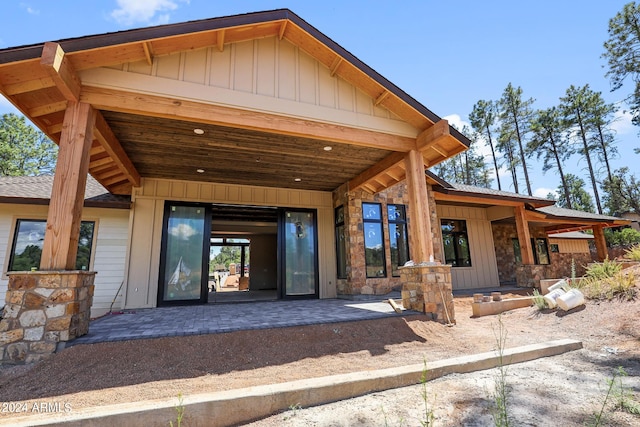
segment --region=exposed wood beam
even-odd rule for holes
[[[435,145],[431,145],[429,148],[435,151],[443,157],[445,158],[449,158],[451,156],[444,150],[443,150]]]
[[[405,152],[415,148],[415,139],[407,137],[366,130],[351,128],[334,124],[317,122],[293,117],[282,116],[254,111],[250,111],[190,101],[115,90],[90,87],[84,86],[81,95],[81,100],[93,105],[98,109],[181,120],[242,128],[324,140],[366,147]]]
[[[90,156],[92,157],[99,154],[105,153],[105,150],[102,145],[98,145],[96,146],[92,146],[91,150],[90,151]]]
[[[40,64],[49,74],[54,81],[55,85],[65,98],[69,101],[78,102],[81,89],[81,82],[72,65],[66,56],[64,51],[58,43],[50,42],[45,42],[43,49]]]
[[[374,106],[379,106],[390,94],[390,92],[386,90],[384,90],[374,101]]]
[[[449,136],[450,136],[448,120],[442,119],[430,127],[421,132],[418,136],[416,140],[416,146],[419,151],[423,151],[436,145],[437,145],[438,141]]]
[[[223,29],[217,32],[217,40],[216,38],[217,44],[217,48],[219,52],[223,52],[224,50],[225,30],[226,29]]]
[[[95,120],[96,132],[96,138],[110,157],[119,168],[130,183],[135,187],[140,186],[140,175],[110,128],[103,116],[97,111]]]
[[[125,195],[131,195],[132,191],[132,187],[130,183],[126,182],[122,184],[116,185],[107,187],[107,188],[112,194]]]
[[[433,261],[434,254],[429,202],[427,186],[425,176],[425,166],[421,153],[415,149],[405,155],[406,179],[409,204],[410,221],[409,225],[410,239],[412,251],[411,257],[416,264]]]
[[[96,179],[102,182],[107,179],[113,177],[117,175],[121,175],[123,177],[120,179],[126,179],[122,173],[122,171],[116,167],[115,167],[111,169],[108,169],[104,172],[97,174]]]
[[[126,182],[128,182],[128,181],[127,177],[122,174],[121,175],[117,175],[109,179],[105,179],[103,185],[107,188],[115,184]]]
[[[383,174],[388,170],[398,165],[399,163],[404,162],[405,154],[397,152],[391,154],[379,162],[349,181],[349,190],[355,190],[366,184],[369,181]]]
[[[34,108],[28,111],[29,117],[34,118],[40,117],[45,115],[63,111],[67,108],[67,100],[54,103],[42,105]]]
[[[513,207],[522,205],[522,202],[512,201],[508,200],[492,199],[479,197],[469,196],[448,193],[442,193],[434,190],[434,196],[436,201],[443,201],[456,202],[471,203],[487,205],[491,206],[495,205],[500,206],[513,206]]]
[[[115,165],[115,164],[114,160],[110,157],[106,157],[96,160],[92,160],[90,163],[90,169],[98,168],[102,166],[109,165]]]
[[[16,95],[43,89],[56,86],[53,78],[49,77],[45,77],[37,79],[30,80],[18,83],[11,84],[3,86],[3,92],[8,96]]]
[[[142,45],[144,52],[147,64],[151,66],[152,64],[153,66],[153,55],[152,48],[149,42],[143,42]]]
[[[93,138],[92,132],[94,125],[94,110],[90,105],[81,103],[71,103],[65,114],[63,132],[59,146],[59,152],[49,206],[46,230],[43,245],[40,266],[40,270],[75,270],[75,266],[87,175],[89,162],[89,151]]]
[[[46,128],[46,132],[48,135],[52,135],[61,133],[63,125],[62,121],[61,123],[57,123],[49,126]]]
[[[335,76],[340,65],[343,61],[343,58],[339,56],[336,56],[333,61],[330,67],[330,74],[332,77]]]
[[[596,249],[597,255],[599,261],[604,261],[608,256],[608,252],[606,244],[605,235],[604,237],[603,227],[600,225],[596,225],[592,227]]]
[[[517,234],[521,253],[522,265],[530,265],[534,264],[534,260],[529,226],[525,212],[525,207],[522,205],[515,207],[515,217]]]
[[[278,36],[279,40],[282,40],[284,36],[285,31],[287,27],[288,20],[283,20],[279,30]]]

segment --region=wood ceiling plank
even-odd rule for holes
[[[42,105],[36,108],[30,109],[28,113],[29,117],[35,118],[50,114],[52,113],[59,112],[66,110],[67,104],[67,100],[58,102],[55,103]]]
[[[55,83],[52,77],[48,76],[32,80],[23,81],[23,82],[6,85],[3,87],[3,91],[6,95],[10,96],[30,92],[55,86]]]

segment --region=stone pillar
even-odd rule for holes
[[[401,279],[403,285],[401,294],[402,298],[403,306],[408,309],[432,314],[433,319],[441,323],[450,324],[455,323],[455,315],[452,291],[451,270],[451,266],[428,263],[420,265],[400,267]]]
[[[37,271],[8,273],[9,279],[4,311],[0,325],[0,364],[15,364],[28,363],[44,359],[55,352],[60,342],[65,342],[86,334],[89,328],[90,312],[94,290],[94,282],[95,272],[79,271]]]

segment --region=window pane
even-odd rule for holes
[[[539,264],[547,265],[550,263],[546,239],[542,238],[537,238],[535,242],[535,247],[537,258]]]
[[[462,220],[455,220],[441,219],[441,227],[443,239],[443,244],[445,256],[445,263],[457,267],[472,267],[470,254],[470,250],[467,232],[466,221]]]
[[[518,265],[522,263],[521,252],[519,241],[516,237],[512,241],[514,251],[515,261]]]
[[[336,240],[337,262],[337,276],[339,279],[343,279],[347,278],[346,269],[346,252],[345,229],[344,225],[341,225],[336,228]]]
[[[391,222],[398,222],[396,221],[404,222],[406,221],[405,210],[403,205],[389,205],[387,206],[388,216],[388,220]]]
[[[27,220],[19,219],[16,224],[16,229],[10,262],[8,268],[9,271],[29,271],[34,268],[39,269],[42,253],[42,249],[46,227],[46,220]],[[78,247],[76,259],[75,268],[79,270],[88,270],[90,265],[93,237],[95,222],[82,221],[78,241]]]
[[[392,275],[398,277],[400,276],[399,266],[403,266],[409,259],[408,251],[407,234],[406,225],[402,223],[396,224],[391,223],[389,226],[389,234],[391,257]]]
[[[78,241],[78,249],[75,268],[78,270],[88,270],[90,263],[92,246],[95,222],[87,222],[83,221],[81,224],[80,233]]]
[[[176,300],[188,300],[199,299],[201,294],[202,271],[203,267],[203,244],[205,224],[205,209],[201,207],[185,206],[171,206],[167,223],[166,237],[167,241],[166,246],[163,296],[165,301]]]
[[[386,269],[385,264],[382,231],[382,223],[364,223],[365,256],[366,264],[366,274],[368,278],[379,277],[386,277]]]
[[[316,293],[316,243],[315,214],[310,212],[286,211],[285,216],[285,291],[287,296],[300,295],[312,295]]]
[[[18,220],[16,226],[12,255],[8,271],[29,271],[33,268],[39,269],[46,226],[46,221],[38,220]]]
[[[364,220],[376,220],[380,221],[382,219],[381,214],[381,208],[379,204],[362,203],[363,215]]]

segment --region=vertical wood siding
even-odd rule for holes
[[[94,243],[91,269],[98,272],[95,278],[95,290],[91,315],[95,317],[107,313],[114,299],[113,309],[122,308],[124,300],[122,290],[116,299],[116,294],[124,278],[128,234],[129,210],[115,209],[84,208],[82,220],[97,222],[94,232]],[[3,273],[0,279],[0,307],[4,305],[4,300],[7,288],[8,279],[6,275],[10,254],[12,248],[16,219],[39,219],[46,220],[48,206],[6,204],[0,204],[0,258],[3,262]]]
[[[498,273],[491,224],[487,219],[485,209],[446,205],[437,205],[438,219],[466,220],[472,267],[457,267],[451,269],[453,286],[454,289],[467,289],[499,286]]]

